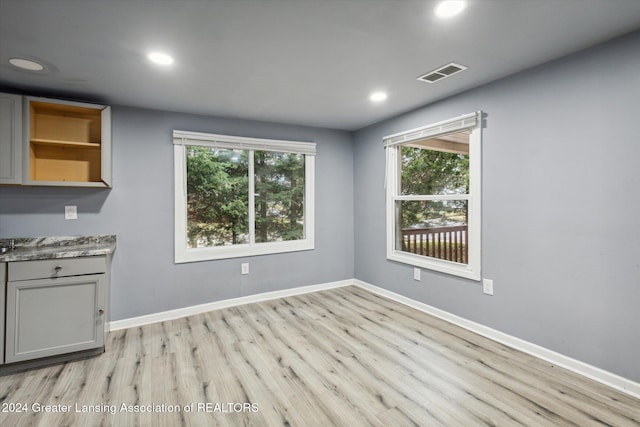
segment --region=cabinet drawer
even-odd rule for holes
[[[106,272],[106,261],[104,256],[95,256],[91,257],[55,259],[29,261],[11,262],[8,266],[8,281],[17,281],[71,276],[102,273]]]

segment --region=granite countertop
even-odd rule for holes
[[[66,236],[46,237],[24,238],[0,238],[0,247],[10,247],[12,239],[16,248],[0,255],[0,262],[7,262],[65,258],[82,257],[104,255],[112,254],[116,247],[116,235],[94,235],[92,236]]]

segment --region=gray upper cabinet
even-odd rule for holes
[[[18,95],[0,93],[0,184],[21,184],[22,180],[22,97]]]
[[[25,97],[23,104],[24,111],[23,184],[30,185],[97,187],[111,187],[111,109],[107,106],[34,97]]]

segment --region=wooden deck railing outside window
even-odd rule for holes
[[[468,255],[467,226],[450,226],[446,227],[437,227],[417,229],[402,229],[402,251],[425,256],[461,263],[468,263]]]

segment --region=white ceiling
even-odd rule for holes
[[[434,0],[0,0],[0,87],[139,107],[353,130],[434,101],[576,51],[640,28],[640,0],[469,0],[464,14],[445,21],[433,16]],[[469,69],[432,85],[417,81],[416,77],[450,62],[466,65]],[[175,64],[162,70],[148,62],[146,54],[156,48],[175,56]],[[17,57],[37,60],[47,67],[39,73],[20,70],[9,65],[8,59]],[[386,90],[390,96],[384,103],[374,105],[367,99],[372,90]]]

